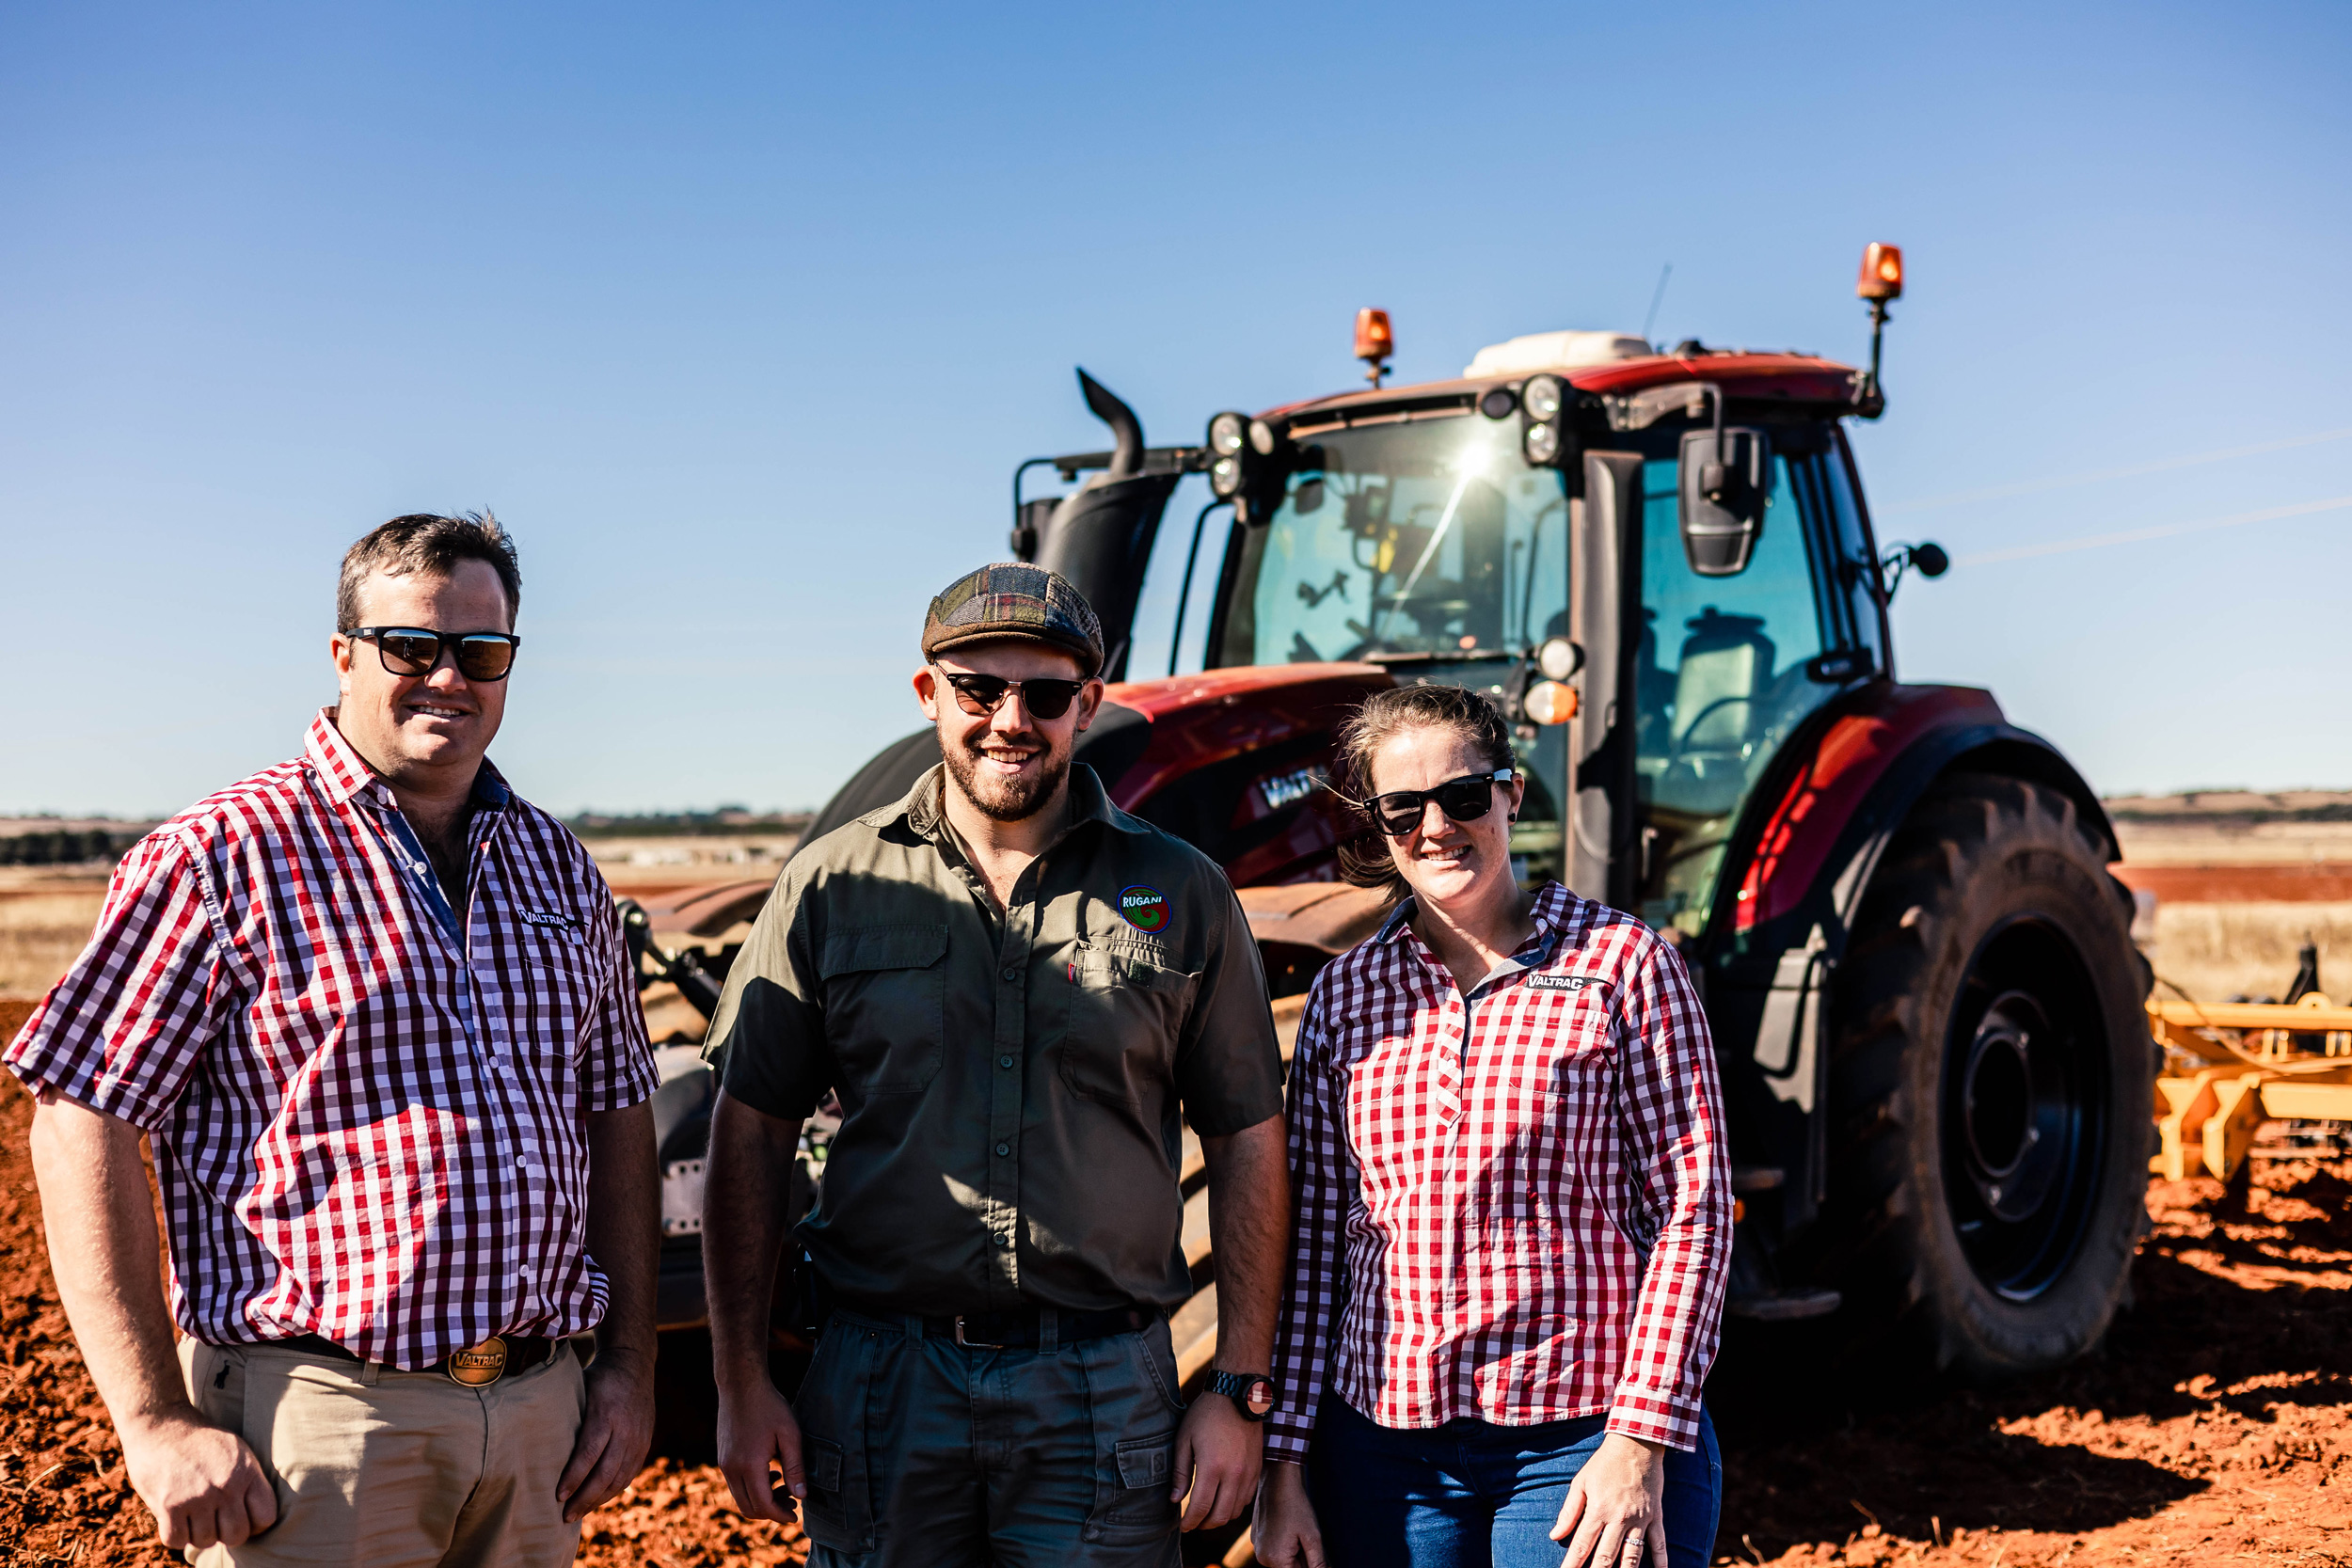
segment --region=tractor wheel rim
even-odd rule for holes
[[[1952,1223],[1973,1270],[1989,1289],[2012,1300],[2031,1300],[2057,1280],[2080,1246],[2107,1132],[2106,1036],[2096,990],[2074,943],[2055,923],[2027,915],[1999,926],[1980,943],[1963,979],[1947,1038],[1942,1116],[1946,1197]]]

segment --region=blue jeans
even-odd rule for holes
[[[1329,1563],[1346,1568],[1561,1568],[1565,1544],[1549,1539],[1572,1481],[1605,1436],[1606,1418],[1598,1416],[1526,1427],[1498,1426],[1466,1417],[1430,1430],[1392,1430],[1377,1425],[1333,1394],[1321,1402],[1308,1464],[1308,1481]],[[1722,1495],[1722,1466],[1714,1429],[1702,1410],[1698,1449],[1667,1451],[1663,1505],[1671,1568],[1705,1568],[1710,1561]]]

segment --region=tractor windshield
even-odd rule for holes
[[[1327,433],[1303,444],[1280,505],[1251,555],[1227,616],[1220,663],[1256,665],[1417,655],[1451,657],[1514,655],[1559,628],[1565,609],[1567,502],[1561,474],[1528,467],[1518,453],[1518,423],[1465,415]]]
[[[1341,660],[1389,662],[1398,678],[1465,685],[1499,697],[1527,646],[1567,630],[1568,502],[1562,474],[1530,467],[1518,453],[1518,422],[1464,413],[1324,433],[1302,441],[1280,504],[1264,528],[1237,530],[1215,664],[1232,666]],[[1518,764],[1530,782],[1511,842],[1523,879],[1565,875],[1565,727],[1552,727],[1516,742]]]

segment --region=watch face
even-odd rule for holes
[[[1250,1380],[1244,1400],[1246,1412],[1253,1418],[1263,1418],[1270,1414],[1274,1402],[1274,1386],[1270,1379],[1261,1377]]]

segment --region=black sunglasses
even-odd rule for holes
[[[374,641],[384,671],[398,676],[412,677],[429,673],[438,663],[445,648],[453,653],[456,670],[469,680],[491,682],[504,679],[511,670],[520,640],[515,635],[491,632],[443,633],[416,627],[373,626],[348,629],[342,634],[356,640]]]
[[[1087,683],[1082,680],[1038,678],[1013,682],[991,675],[938,671],[955,691],[961,707],[968,716],[993,715],[1009,693],[1018,690],[1028,712],[1036,718],[1051,721],[1063,717]]]
[[[1490,773],[1467,775],[1444,782],[1427,791],[1396,791],[1384,793],[1355,804],[1372,816],[1386,832],[1394,835],[1407,835],[1422,824],[1426,803],[1434,799],[1447,818],[1462,823],[1484,817],[1491,808],[1494,784],[1508,784],[1516,776],[1515,769],[1506,768]]]

